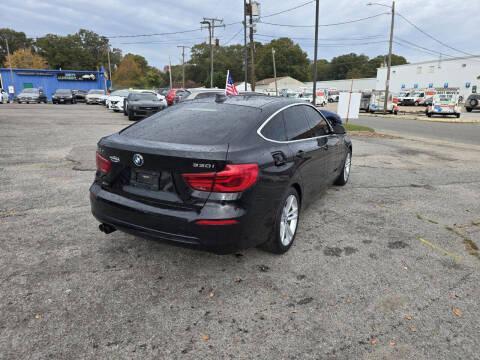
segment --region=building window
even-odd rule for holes
[[[429,73],[434,73],[435,66],[429,66]]]
[[[393,70],[392,73],[395,74],[396,74],[396,70]]]
[[[462,68],[466,68],[467,64],[462,64]]]
[[[422,72],[422,68],[423,67],[419,66],[417,68],[417,74],[421,74]]]

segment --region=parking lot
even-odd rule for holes
[[[477,358],[480,329],[480,146],[379,135],[353,136],[353,164],[350,182],[343,188],[331,187],[320,199],[302,213],[299,231],[292,250],[280,257],[256,249],[221,256],[115,232],[109,235],[102,234],[90,212],[88,189],[94,176],[96,143],[99,138],[131,124],[122,114],[108,112],[103,106],[69,105],[0,105],[0,357],[7,359],[83,358],[156,359],[467,359]]]

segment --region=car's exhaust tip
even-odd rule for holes
[[[117,230],[116,229],[114,226],[107,224],[103,223],[99,225],[99,230],[104,233],[107,234],[109,234]]]

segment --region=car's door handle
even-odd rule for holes
[[[272,158],[273,156],[275,166],[281,166],[286,164],[286,157],[284,153],[280,151],[278,151],[272,153]]]
[[[304,159],[306,156],[305,152],[302,150],[300,150],[296,153],[296,157],[302,159]]]
[[[328,150],[328,142],[324,142],[323,140],[325,139],[317,139],[317,144],[319,148],[320,149],[324,150]]]

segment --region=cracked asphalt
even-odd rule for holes
[[[353,136],[353,166],[350,182],[345,188],[330,187],[319,200],[303,212],[295,244],[287,254],[278,257],[254,248],[234,255],[221,256],[144,239],[118,232],[108,235],[99,232],[89,207],[88,188],[93,178],[95,145],[99,138],[130,124],[122,114],[110,113],[100,106],[16,105],[0,105],[0,359],[97,359],[101,358],[136,359],[479,359],[480,321],[480,252],[480,146],[385,136]]]

